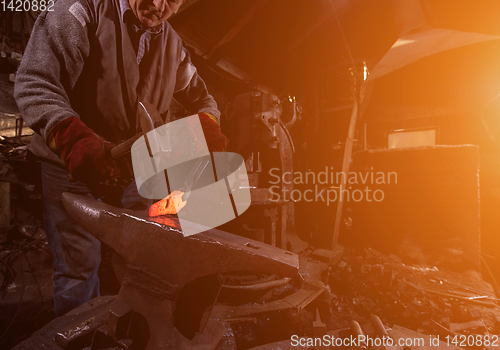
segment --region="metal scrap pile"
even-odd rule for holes
[[[453,336],[459,334],[500,334],[500,309],[493,288],[483,280],[479,273],[471,270],[464,272],[446,271],[430,266],[411,266],[403,264],[400,258],[394,255],[385,255],[369,248],[362,250],[346,250],[342,260],[332,267],[330,286],[332,290],[332,316],[327,324],[330,329],[349,328],[349,321],[356,318],[360,323],[369,322],[371,313],[378,315],[384,323],[391,326],[398,325],[429,335]]]

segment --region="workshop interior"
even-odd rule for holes
[[[40,160],[28,146],[35,132],[26,124],[14,98],[14,82],[39,11],[9,9],[9,1],[0,2],[1,57],[0,64],[0,349],[149,349],[198,350],[350,349],[421,350],[432,347],[492,350],[500,345],[500,34],[500,2],[492,0],[186,0],[167,21],[177,33],[220,110],[220,129],[229,141],[226,158],[216,152],[186,163],[176,201],[171,197],[171,212],[153,204],[148,212],[130,210],[87,196],[65,192],[60,199],[73,219],[101,242],[100,295],[57,318],[54,308],[53,258],[44,227],[44,201]],[[174,99],[166,115],[159,115],[153,106],[142,105],[141,117],[150,121],[149,130],[188,120],[190,112]],[[218,183],[230,193],[210,198],[214,204],[190,209],[200,191]],[[136,136],[120,156],[132,158],[140,140]],[[209,214],[224,207],[231,211],[225,219]],[[175,131],[165,132],[172,150],[176,148]],[[153,149],[150,136],[140,152]],[[175,194],[169,190],[154,200]],[[353,337],[364,341],[342,342]]]

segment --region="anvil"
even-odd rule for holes
[[[163,217],[149,218],[145,213],[141,215],[132,211],[116,208],[88,197],[65,193],[62,198],[66,209],[75,220],[97,238],[108,245],[127,262],[128,266],[117,298],[107,313],[86,321],[86,325],[73,325],[58,334],[56,339],[59,345],[66,347],[75,340],[83,326],[86,334],[93,330],[99,329],[101,334],[125,348],[164,349],[209,349],[214,347],[213,342],[203,340],[203,336],[196,336],[192,339],[187,338],[174,327],[174,318],[176,303],[182,297],[184,285],[199,279],[226,273],[245,272],[275,274],[292,278],[297,275],[299,266],[298,255],[269,245],[215,229],[210,230],[184,238],[178,220],[174,217]],[[133,339],[134,327],[144,329],[148,337],[142,338],[143,344],[139,344]],[[199,327],[200,334],[205,329],[206,322]],[[208,323],[206,329],[217,329]]]

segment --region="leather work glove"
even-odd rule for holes
[[[107,141],[85,125],[78,117],[70,117],[57,124],[49,133],[47,140],[49,148],[61,157],[73,178],[84,183],[99,197],[104,194],[105,187],[124,187],[125,184],[119,184],[125,180],[121,177],[122,171],[115,160],[111,157],[110,150],[114,147],[113,143]]]
[[[228,138],[221,132],[219,124],[214,116],[206,113],[200,113],[198,114],[207,144],[208,148],[210,152],[224,152],[228,148],[229,142]]]

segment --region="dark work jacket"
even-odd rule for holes
[[[16,77],[15,90],[16,101],[26,123],[38,134],[32,141],[32,151],[43,158],[57,160],[45,144],[45,139],[52,127],[67,117],[76,116],[97,133],[112,142],[119,142],[137,134],[138,126],[136,115],[138,102],[145,101],[154,105],[162,115],[166,115],[173,97],[192,113],[207,112],[219,118],[220,114],[214,99],[207,91],[205,84],[196,71],[179,37],[167,22],[162,23],[163,31],[151,40],[149,49],[139,68],[127,25],[123,22],[118,0],[58,0],[51,11],[41,13],[36,22]]]

